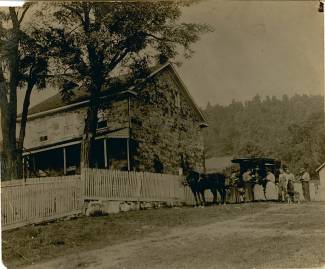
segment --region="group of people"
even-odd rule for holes
[[[229,184],[230,188],[229,199],[238,202],[242,202],[263,201],[267,200],[272,201],[288,201],[286,200],[294,201],[295,193],[294,183],[296,179],[293,173],[291,173],[288,167],[282,168],[279,169],[279,175],[277,179],[271,169],[266,171],[266,175],[262,176],[258,167],[255,169],[247,169],[240,177],[237,171],[233,171],[232,175],[231,175]],[[302,168],[297,179],[301,181],[304,198],[305,200],[310,201],[309,186],[310,177],[306,169]]]

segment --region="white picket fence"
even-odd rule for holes
[[[194,204],[194,199],[190,189],[182,184],[183,178],[179,176],[152,173],[115,171],[103,169],[83,169],[82,175],[55,177],[33,178],[26,181],[22,180],[14,180],[1,183],[1,220],[2,230],[7,230],[30,224],[41,222],[81,213],[85,200],[137,201],[184,202],[188,204]]]
[[[81,176],[80,175],[59,177],[35,178],[26,181],[18,180],[1,183],[1,218],[2,230],[6,230],[30,224],[49,220],[71,215],[81,213],[85,200],[98,200],[151,202],[178,202],[193,205],[195,200],[189,188],[182,185],[184,178],[181,176],[142,172],[133,172],[115,171],[103,169],[83,169]],[[310,185],[311,201],[318,201],[319,186],[316,184]],[[302,194],[301,183],[296,183],[294,188]],[[207,190],[206,195],[207,201],[212,201],[212,194]]]
[[[66,216],[80,213],[83,203],[81,193],[80,176],[53,177],[28,179],[26,182],[23,180],[16,180],[1,183],[1,218],[2,230],[6,230],[26,225],[28,224],[41,222]]]
[[[101,199],[119,201],[139,201],[184,202],[191,204],[195,201],[189,188],[182,185],[183,177],[174,175],[143,172],[114,171],[102,169],[87,169],[83,169],[82,177],[83,185],[84,199],[92,199],[90,200]]]

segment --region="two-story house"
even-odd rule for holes
[[[170,63],[153,67],[149,78],[153,79],[153,83],[145,83],[141,89],[135,90],[121,88],[113,93],[108,89],[102,93],[102,105],[98,115],[98,126],[96,140],[96,167],[101,168],[124,170],[147,171],[155,172],[177,174],[183,169],[191,168],[203,169],[204,163],[204,153],[202,129],[207,126],[203,116],[174,68]],[[31,108],[29,112],[24,145],[25,167],[25,174],[29,176],[71,174],[80,172],[80,152],[87,108],[89,101],[86,91],[79,88],[74,90],[72,97],[68,100],[63,101],[60,94],[53,96]]]

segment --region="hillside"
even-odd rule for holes
[[[255,156],[264,156],[276,158],[289,165],[295,173],[300,167],[305,166],[313,173],[316,168],[325,160],[325,139],[324,116],[324,101],[323,96],[294,95],[292,98],[285,95],[280,99],[275,97],[262,99],[258,95],[246,103],[234,101],[229,106],[213,105],[208,104],[204,112],[210,127],[205,130],[206,158],[225,156],[229,155],[234,157]]]

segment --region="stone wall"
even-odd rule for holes
[[[180,88],[180,85],[174,80],[173,75],[170,70],[166,69],[157,76],[153,85],[145,87],[140,93],[137,99],[132,101],[131,107],[132,123],[132,138],[138,142],[137,149],[134,158],[136,170],[154,172],[154,160],[158,157],[164,168],[164,173],[178,174],[181,166],[181,155],[183,155],[191,168],[203,170],[203,139],[199,125],[202,121],[196,112],[190,104],[188,98]]]
[[[127,99],[125,100],[120,100],[109,103],[104,104],[104,117],[107,122],[108,131],[112,131],[118,129],[128,127],[128,118],[129,120],[128,113],[128,101]]]

